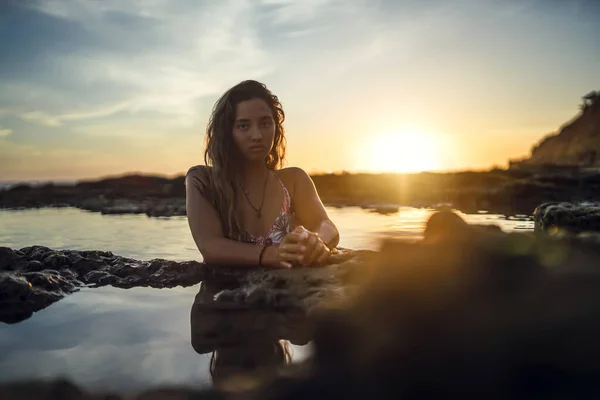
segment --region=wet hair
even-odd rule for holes
[[[260,99],[265,101],[271,111],[275,124],[275,130],[274,141],[272,149],[265,159],[265,164],[269,170],[279,169],[283,163],[285,155],[285,134],[283,126],[285,115],[279,99],[262,83],[252,80],[246,80],[236,85],[223,94],[215,104],[206,131],[206,147],[204,155],[204,163],[210,167],[210,189],[214,199],[214,204],[223,226],[225,234],[229,238],[239,240],[242,234],[239,216],[239,196],[241,189],[236,179],[236,171],[239,167],[239,154],[233,139],[233,129],[236,117],[236,108],[239,103],[253,99]]]

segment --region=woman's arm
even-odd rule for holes
[[[188,222],[193,238],[206,263],[217,264],[248,265],[258,265],[260,254],[264,247],[229,239],[224,236],[220,220],[216,211],[212,205],[202,194],[203,178],[200,170],[191,170],[186,177],[186,210]],[[276,246],[269,246],[263,254],[262,262],[263,266],[281,267],[281,260]]]
[[[294,197],[292,201],[296,215],[302,225],[311,232],[317,233],[323,242],[330,248],[335,248],[339,242],[339,233],[336,226],[330,219],[317,192],[314,183],[308,174],[300,168],[293,168],[294,179],[293,190]]]

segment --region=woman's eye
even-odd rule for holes
[[[241,123],[237,125],[237,128],[243,130],[247,130],[249,128],[249,124],[245,123]]]
[[[264,127],[270,127],[272,125],[272,121],[270,120],[264,120],[263,122],[262,120],[261,126]]]

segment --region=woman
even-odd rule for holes
[[[251,80],[240,83],[226,92],[215,104],[207,129],[205,159],[206,166],[191,167],[186,176],[186,203],[188,220],[192,236],[207,263],[257,265],[275,268],[317,264],[325,261],[339,240],[338,230],[329,218],[310,177],[300,168],[280,168],[285,157],[284,112],[278,99],[261,83]]]

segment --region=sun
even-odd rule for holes
[[[438,149],[437,142],[434,135],[427,133],[414,130],[399,130],[386,133],[378,134],[368,139],[367,143],[367,159],[364,160],[366,164],[367,169],[374,172],[390,172],[407,173],[433,170],[438,167]]]

